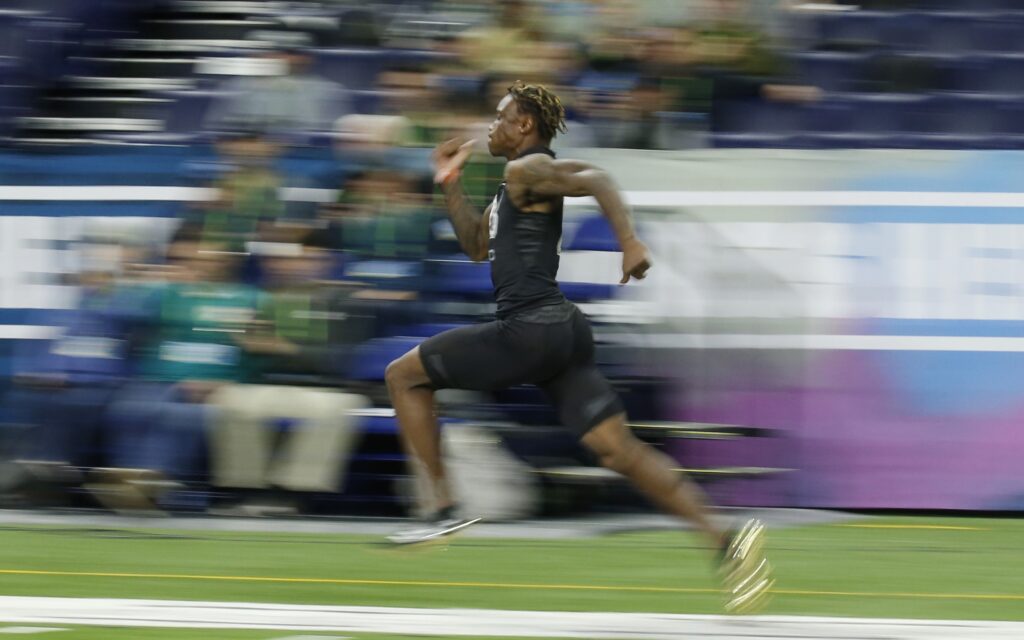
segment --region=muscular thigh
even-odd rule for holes
[[[581,438],[593,428],[608,418],[624,412],[624,408],[618,395],[593,362],[570,367],[540,386],[558,412],[560,421]]]
[[[533,328],[500,321],[457,328],[433,337],[420,344],[420,355],[425,369],[434,387],[489,391],[524,383],[535,382],[544,377],[547,356],[542,338]]]

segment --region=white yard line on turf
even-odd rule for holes
[[[718,640],[770,638],[778,639],[905,640],[1018,640],[1024,637],[1024,622],[959,621],[773,616],[738,617],[647,613],[604,613],[366,607],[144,600],[16,597],[0,597],[0,621],[43,624],[70,624],[162,628],[217,628],[382,633],[439,636],[636,639],[660,640],[707,637]]]

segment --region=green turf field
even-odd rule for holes
[[[0,528],[0,595],[63,596],[274,602],[281,603],[595,611],[649,611],[679,613],[720,613],[719,599],[711,573],[711,558],[693,534],[658,532],[574,540],[549,540],[460,538],[450,545],[422,551],[392,551],[375,546],[376,538],[346,535],[166,531],[156,530],[25,526]],[[915,618],[1024,620],[1024,520],[890,518],[843,524],[770,530],[769,552],[779,577],[774,599],[766,613]],[[219,638],[273,637],[242,632],[218,633]],[[178,638],[180,632],[152,635],[146,638]]]

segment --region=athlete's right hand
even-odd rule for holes
[[[620,284],[627,284],[631,278],[638,280],[644,279],[652,264],[651,256],[648,249],[644,243],[634,237],[624,242],[621,248],[623,253],[622,266],[623,275]]]
[[[468,160],[476,143],[475,139],[456,138],[444,142],[437,146],[432,155],[432,161],[435,172],[434,179],[435,184],[445,184],[458,178],[464,165]]]

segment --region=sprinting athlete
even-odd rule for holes
[[[628,428],[623,403],[595,365],[593,337],[588,320],[561,292],[555,280],[559,262],[564,197],[593,196],[614,229],[622,252],[622,283],[644,278],[652,262],[647,248],[637,237],[629,210],[607,173],[585,162],[556,159],[549,146],[556,133],[565,131],[564,110],[558,98],[544,87],[516,82],[500,102],[488,135],[489,153],[508,159],[502,183],[493,201],[481,215],[466,196],[459,177],[476,141],[451,140],[438,146],[434,153],[435,182],[443,192],[447,209],[463,251],[475,261],[489,260],[497,305],[496,321],[454,329],[434,336],[389,364],[385,377],[407,451],[422,465],[429,479],[438,509],[428,526],[394,534],[388,539],[395,544],[414,544],[450,535],[478,521],[458,515],[442,461],[440,431],[435,415],[434,394],[438,389],[493,390],[526,383],[540,386],[555,407],[561,419],[608,468],[618,472],[665,511],[693,523],[719,554],[720,570],[727,589],[727,609],[748,612],[763,602],[773,581],[770,566],[763,556],[764,525],[752,520],[734,532],[721,529],[710,520],[702,492],[690,480],[676,471],[668,457],[635,437]]]

